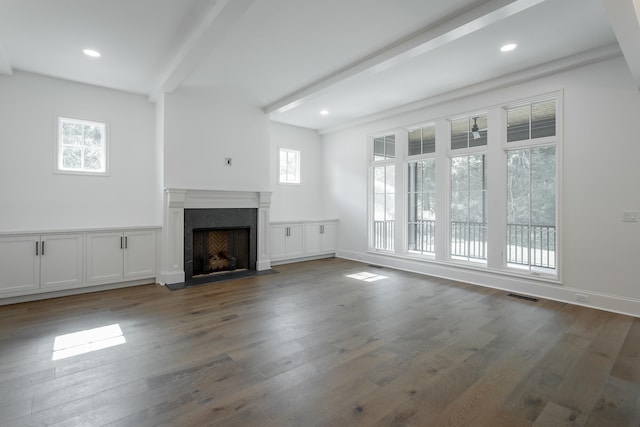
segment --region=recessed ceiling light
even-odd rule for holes
[[[324,109],[320,111],[320,114],[324,116],[328,115],[329,113],[329,111],[325,109]]]
[[[83,53],[87,56],[91,57],[92,58],[97,58],[101,56],[101,53],[93,49],[85,48],[87,49],[83,49]]]
[[[508,52],[513,50],[517,48],[517,44],[513,43],[507,43],[509,44],[505,44],[499,49],[503,52]]]

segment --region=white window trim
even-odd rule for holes
[[[562,243],[562,232],[558,233],[556,242],[557,260],[555,274],[538,274],[507,267],[503,251],[506,241],[506,233],[503,229],[506,222],[506,152],[511,149],[530,148],[552,145],[556,145],[556,183],[557,187],[556,224],[559,230],[563,230],[563,125],[563,89],[513,100],[509,100],[460,114],[444,116],[428,121],[403,125],[367,136],[367,153],[366,162],[368,168],[367,203],[368,238],[367,253],[403,259],[409,259],[481,272],[489,272],[510,277],[532,279],[536,281],[559,285],[563,280]],[[487,260],[480,262],[451,259],[450,224],[450,179],[451,157],[485,154],[489,163],[487,189],[489,210],[487,244]],[[436,216],[438,224],[449,225],[436,227],[436,248],[435,257],[430,255],[409,253],[406,244],[407,223],[406,208],[408,198],[407,187],[407,164],[429,158],[436,158]],[[396,164],[396,226],[395,247],[393,251],[373,248],[373,166]],[[506,131],[500,128],[506,124],[506,108],[556,99],[556,137],[536,138],[535,143],[518,141],[507,143]],[[452,150],[450,144],[451,120],[470,117],[475,115],[486,115],[491,128],[486,145]],[[406,145],[409,131],[430,124],[436,124],[436,152],[432,153],[409,156]],[[373,160],[373,139],[392,134],[396,135],[396,155],[395,159]]]
[[[502,106],[502,123],[507,124],[507,109],[548,101],[556,101],[556,135],[552,136],[511,142],[507,142],[507,135],[505,131],[502,137],[502,147],[505,177],[506,179],[506,160],[508,151],[544,147],[555,146],[556,150],[556,256],[555,274],[537,271],[530,268],[526,270],[507,266],[506,253],[503,252],[501,271],[515,276],[534,277],[556,282],[562,282],[562,270],[563,262],[562,257],[563,243],[562,239],[563,221],[563,196],[562,192],[563,186],[563,141],[564,135],[563,126],[564,122],[563,113],[563,91],[559,90],[548,94],[522,99],[516,102],[506,103]],[[506,187],[504,187],[504,197],[503,208],[505,215],[502,226],[506,226]],[[504,232],[502,246],[504,251],[506,244],[506,234]]]
[[[299,150],[287,148],[278,148],[278,158],[277,181],[279,185],[288,186],[294,186],[301,185],[302,181],[302,158],[301,151]],[[283,152],[290,153],[295,153],[297,160],[297,164],[295,181],[282,181],[280,173],[281,166],[280,162],[281,160],[280,156]]]
[[[110,146],[109,142],[110,130],[110,126],[108,121],[100,120],[89,118],[82,118],[77,116],[64,114],[55,115],[54,124],[55,145],[54,156],[54,174],[72,175],[93,176],[106,177],[110,175]],[[63,120],[79,122],[80,123],[104,125],[103,146],[104,171],[76,170],[68,170],[61,167],[62,148],[61,123]]]

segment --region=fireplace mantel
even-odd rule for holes
[[[164,202],[164,213],[162,271],[160,277],[161,283],[166,284],[180,283],[185,281],[184,262],[184,209],[253,208],[258,209],[257,236],[257,258],[256,267],[258,271],[271,269],[269,250],[269,210],[272,192],[234,191],[190,189],[170,189],[165,189]]]

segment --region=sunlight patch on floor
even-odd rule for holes
[[[387,278],[386,276],[365,272],[360,273],[353,274],[345,276],[347,277],[367,282],[372,282],[380,280]]]
[[[53,351],[52,360],[58,360],[111,347],[127,343],[119,324],[113,324],[106,326],[100,327],[58,336],[55,338]]]

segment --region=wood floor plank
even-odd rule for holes
[[[172,291],[162,286],[148,285],[0,307],[0,425],[5,426],[248,426],[361,426],[384,425],[425,426],[454,425],[484,426],[639,425],[640,390],[640,319],[547,300],[532,302],[506,297],[507,292],[339,259],[326,259],[278,266],[278,273]],[[113,324],[120,325],[126,343],[53,361],[53,343],[61,335]],[[359,272],[379,275],[380,280],[369,282],[356,279]]]

